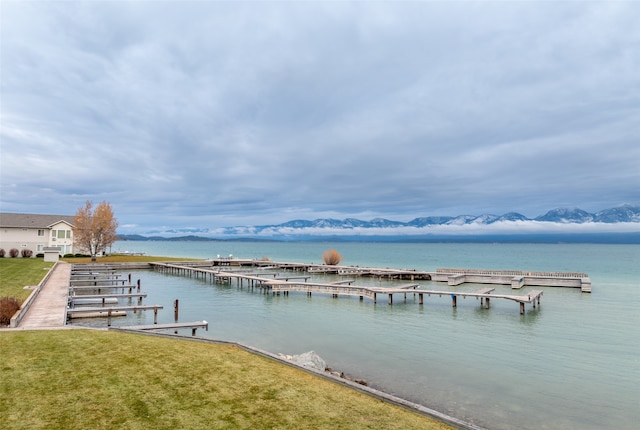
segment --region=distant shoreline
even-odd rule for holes
[[[551,244],[555,243],[596,244],[626,244],[633,245],[640,244],[640,231],[627,233],[570,233],[548,234],[522,234],[452,235],[423,235],[419,236],[409,235],[384,236],[350,235],[315,236],[297,235],[274,237],[209,237],[193,235],[179,236],[173,237],[118,234],[118,241],[158,241],[181,242],[328,242],[360,242],[405,243],[532,243]]]

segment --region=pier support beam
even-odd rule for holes
[[[452,305],[454,308],[457,307],[457,296],[453,294],[451,295],[452,301]]]

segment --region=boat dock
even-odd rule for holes
[[[74,318],[107,318],[107,327],[111,328],[112,317],[126,316],[129,311],[135,312],[147,310],[154,310],[154,321],[153,325],[127,326],[126,330],[141,331],[174,329],[176,334],[178,329],[191,328],[193,337],[198,327],[208,329],[207,321],[185,322],[178,322],[178,299],[174,304],[174,312],[175,322],[167,324],[158,324],[158,311],[164,308],[162,304],[142,305],[142,299],[147,297],[147,292],[141,292],[140,280],[135,284],[131,284],[131,273],[125,280],[114,265],[72,265],[69,275],[67,299],[67,306],[65,312],[65,321]],[[119,299],[128,299],[128,304],[120,304]],[[135,298],[139,299],[137,305],[131,302]],[[102,306],[75,306],[78,305],[96,305]]]
[[[228,263],[222,267],[208,266],[199,263],[193,266],[187,263],[151,263],[152,267],[156,270],[175,275],[195,277],[214,283],[231,283],[235,280],[237,286],[242,288],[245,284],[251,288],[260,288],[265,293],[288,295],[290,291],[303,292],[310,296],[315,293],[324,294],[330,294],[335,298],[342,296],[357,296],[362,300],[366,297],[377,303],[378,295],[386,295],[389,306],[393,304],[394,295],[402,294],[406,301],[407,293],[418,297],[418,304],[423,305],[425,296],[451,297],[452,307],[457,307],[457,297],[475,297],[480,300],[481,306],[487,310],[490,306],[491,299],[503,299],[518,302],[521,314],[525,314],[525,304],[539,305],[543,291],[535,290],[523,295],[492,294],[495,288],[486,288],[473,292],[422,289],[419,284],[414,283],[386,288],[352,285],[353,279],[327,283],[310,281],[310,276],[286,276],[270,273],[259,275],[242,271],[230,271]],[[341,273],[352,275],[359,273],[374,273],[379,269],[368,270],[346,271]],[[276,263],[270,263],[270,270],[281,266]],[[394,269],[386,269],[381,272],[386,276]],[[318,269],[309,271],[309,273],[322,272]],[[422,277],[426,272],[412,272],[417,273]],[[302,279],[302,282],[295,282],[294,279]],[[404,274],[409,271],[399,271]]]
[[[450,286],[455,286],[467,283],[510,285],[514,290],[529,286],[560,287],[569,288],[580,288],[582,292],[591,293],[591,281],[588,274],[580,272],[549,272],[514,270],[461,269],[449,268],[437,268],[435,272],[410,269],[372,268],[368,267],[297,263],[225,258],[218,260],[214,259],[201,262],[199,267],[220,268],[220,266],[254,267],[288,271],[302,271],[311,274],[334,274],[342,276],[363,277],[374,277],[379,279],[416,281],[421,280],[440,282],[446,282]]]
[[[196,336],[196,332],[198,328],[203,328],[208,331],[209,322],[202,320],[204,321],[177,323],[159,324],[147,325],[125,326],[118,327],[118,329],[123,330],[130,330],[137,331],[135,330],[146,331],[153,331],[174,330],[174,332],[179,329],[183,329],[187,328],[192,330],[192,336]]]
[[[586,273],[576,272],[540,272],[501,270],[461,269],[456,269],[438,268],[432,276],[432,280],[440,282],[447,282],[449,286],[456,286],[465,283],[495,284],[510,285],[512,289],[519,289],[525,286],[548,286],[559,287],[580,288],[582,292],[591,292],[591,281]]]

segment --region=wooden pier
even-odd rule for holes
[[[591,292],[591,283],[590,279],[586,273],[576,272],[540,272],[501,270],[459,269],[438,268],[432,276],[432,280],[440,282],[447,282],[449,286],[456,286],[465,283],[496,284],[511,285],[511,289],[519,289],[525,286],[548,286],[559,287],[580,288],[582,292]]]
[[[72,308],[66,309],[67,317],[82,314],[106,314],[108,326],[111,326],[111,318],[114,312],[127,311],[132,311],[135,313],[140,310],[154,310],[154,324],[157,324],[157,318],[158,310],[163,309],[162,305],[157,304],[155,305],[122,306],[89,307]]]
[[[192,330],[192,336],[196,336],[196,330],[199,328],[203,328],[208,331],[209,323],[203,320],[204,321],[190,322],[158,324],[148,325],[126,326],[122,326],[118,329],[127,330],[153,331],[160,330],[172,330],[176,331],[179,329],[183,329],[188,328]]]
[[[147,293],[122,293],[100,294],[83,294],[77,295],[72,291],[69,295],[68,301],[71,306],[79,302],[96,299],[101,300],[103,307],[107,299],[113,299],[126,298],[132,299],[134,298],[138,298],[138,305],[142,304],[142,299],[147,297]]]
[[[113,267],[109,265],[73,265],[70,272],[65,320],[81,317],[107,317],[107,327],[111,327],[111,318],[117,316],[125,316],[130,311],[154,310],[154,325],[127,326],[126,329],[143,331],[152,330],[161,330],[174,329],[176,334],[178,329],[190,328],[194,337],[198,328],[204,328],[208,330],[209,323],[205,321],[187,322],[178,322],[178,306],[179,300],[174,301],[174,314],[175,322],[170,324],[158,324],[158,310],[163,309],[163,305],[158,304],[152,305],[142,305],[142,299],[147,297],[147,292],[141,292],[141,286],[139,278],[136,284],[131,284],[131,273],[126,279],[120,279],[122,275]],[[102,307],[92,306],[75,307],[77,303],[97,301]],[[129,305],[118,304],[119,299],[129,299]],[[132,305],[131,301],[137,297],[138,305]],[[113,299],[116,303],[110,303]]]
[[[447,282],[448,285],[453,286],[470,283],[510,285],[514,290],[529,286],[580,288],[582,292],[591,293],[591,281],[587,273],[577,272],[539,272],[512,270],[458,269],[438,268],[435,272],[410,269],[376,268],[353,266],[346,266],[304,263],[278,262],[258,260],[234,259],[225,258],[220,260],[208,260],[199,264],[201,268],[214,268],[221,269],[223,265],[230,269],[234,267],[257,267],[288,271],[300,271],[312,274],[333,274],[342,276],[361,277],[374,277],[379,279],[416,281],[420,280],[442,282]]]
[[[192,267],[187,264],[161,263],[151,263],[155,269],[176,275],[196,277],[213,282],[224,283],[231,283],[233,279],[240,288],[246,283],[248,287],[255,287],[260,288],[266,293],[288,295],[290,291],[303,292],[310,296],[314,293],[329,294],[336,298],[340,296],[357,296],[362,300],[366,297],[377,303],[378,295],[387,295],[389,305],[393,305],[393,296],[401,293],[406,301],[407,294],[417,295],[419,305],[424,305],[424,296],[450,296],[453,307],[457,307],[457,297],[475,297],[479,299],[482,307],[488,310],[491,299],[503,299],[518,302],[521,314],[525,314],[525,304],[530,303],[534,308],[539,304],[543,291],[539,290],[532,291],[524,295],[491,294],[495,288],[485,288],[474,292],[430,290],[422,289],[419,284],[414,283],[386,288],[352,285],[353,280],[325,283],[309,281],[309,276],[277,276],[273,274],[256,275],[230,271],[222,271],[220,267],[215,268],[211,267],[207,268],[200,265]],[[303,280],[303,282],[293,282],[294,278]],[[349,275],[358,274],[353,271],[348,271]],[[271,263],[271,267],[278,267],[278,264]],[[368,274],[377,270],[367,270]],[[311,270],[311,274],[319,270]],[[385,275],[389,272],[382,270]]]

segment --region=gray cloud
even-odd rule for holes
[[[9,2],[1,3],[1,202],[3,211],[73,213],[85,200],[110,201],[122,225],[217,227],[235,225],[280,223],[294,218],[345,217],[412,219],[418,216],[518,212],[534,217],[560,205],[595,210],[640,201],[640,55],[639,4],[632,2],[176,2]]]

